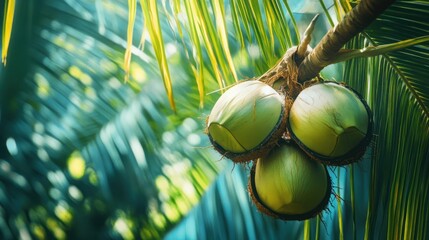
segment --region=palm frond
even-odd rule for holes
[[[0,186],[2,215],[2,238],[13,238],[25,230],[29,236],[43,238],[63,238],[67,236],[78,239],[111,236],[115,237],[142,234],[142,238],[158,238],[191,209],[217,172],[218,167],[208,160],[213,156],[202,147],[208,145],[196,120],[202,117],[198,111],[198,104],[190,104],[186,91],[193,83],[188,76],[191,70],[180,65],[184,52],[177,51],[171,70],[179,78],[183,79],[176,91],[181,94],[176,99],[182,110],[173,116],[164,97],[161,79],[152,52],[144,52],[132,47],[135,58],[130,65],[131,82],[124,84],[121,80],[124,73],[122,66],[126,41],[123,29],[108,25],[100,32],[96,22],[100,20],[84,14],[95,9],[91,2],[81,2],[71,5],[56,1],[44,1],[34,10],[37,20],[33,26],[29,71],[25,73],[20,91],[13,92],[15,97],[2,107],[9,114],[2,118],[1,137],[7,144],[7,149],[1,152],[2,169],[0,176],[4,180]],[[117,15],[117,9],[110,9],[104,6],[104,16],[121,24],[127,23],[127,14]],[[3,76],[19,77],[17,70]],[[128,233],[122,231],[126,227]]]
[[[414,3],[398,2],[387,11],[381,19],[373,24],[367,32],[371,40],[377,45],[390,42],[403,40],[421,36],[427,36],[429,32],[429,24],[425,21],[423,16],[428,10],[428,4],[418,2]],[[424,43],[417,46],[409,48],[399,52],[389,54],[388,58],[392,66],[396,68],[396,72],[400,75],[403,82],[406,86],[421,109],[424,113],[426,119],[429,119],[429,89],[423,77],[426,71],[425,68],[429,43]],[[409,11],[404,11],[405,8]]]
[[[429,179],[423,174],[429,170],[427,162],[429,143],[428,113],[427,115],[429,90],[425,81],[427,61],[429,54],[428,43],[423,43],[415,46],[378,57],[350,61],[346,64],[344,80],[364,94],[371,105],[374,112],[374,120],[376,124],[375,155],[373,159],[366,231],[364,236],[371,238],[376,236],[391,238],[426,238],[421,229],[425,226],[420,222],[427,222],[428,216],[426,212],[424,193],[416,190],[417,185],[427,187]],[[348,47],[357,48],[372,45],[386,44],[416,37],[427,35],[429,29],[426,21],[422,19],[422,14],[429,12],[429,4],[420,2],[400,2],[396,3],[365,31],[366,35],[353,41]]]

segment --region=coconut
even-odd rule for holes
[[[268,215],[285,220],[302,220],[314,217],[326,208],[331,192],[331,181],[328,173],[326,167],[322,164],[312,160],[297,146],[293,144],[282,143],[280,146],[272,150],[265,158],[261,158],[253,165],[249,180],[248,187],[252,200],[260,211]]]
[[[249,80],[238,84],[227,90],[218,100],[215,104],[207,120],[207,133],[215,149],[220,153],[236,162],[241,162],[255,159],[266,154],[274,146],[285,131],[287,117],[284,108],[284,98],[270,86],[260,81],[254,80]]]
[[[334,82],[325,82],[313,85],[301,91],[295,100],[290,110],[288,128],[292,138],[298,143],[300,147],[315,159],[319,160],[324,163],[332,165],[344,165],[358,160],[363,155],[372,135],[372,114],[370,108],[362,97],[352,89]]]

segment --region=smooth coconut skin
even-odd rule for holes
[[[372,118],[369,108],[363,100],[353,91],[339,84],[333,82],[316,84],[303,90],[297,97],[292,106],[289,115],[289,130],[293,138],[304,146],[304,150],[308,150],[317,154],[322,157],[334,159],[346,155],[360,144],[370,133]]]
[[[213,144],[217,150],[228,157],[250,152],[257,148],[262,148],[265,143],[269,142],[270,138],[273,134],[280,126],[284,117],[284,98],[271,87],[266,84],[256,80],[251,80],[237,84],[226,91],[218,100],[215,104],[207,120],[207,132]]]
[[[253,201],[255,201],[258,209],[267,214],[287,220],[301,220],[313,217],[325,208],[329,200],[331,192],[331,184],[329,175],[324,165],[310,159],[298,146],[284,143],[272,150],[268,156],[258,159],[252,171],[249,186]]]

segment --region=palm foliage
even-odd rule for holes
[[[190,88],[182,88],[181,114],[171,115],[163,96],[162,83],[151,80],[159,78],[154,66],[154,58],[134,48],[134,54],[138,56],[131,66],[130,73],[134,82],[128,85],[121,82],[124,73],[121,67],[123,58],[125,41],[121,37],[123,28],[118,26],[127,25],[125,5],[122,14],[106,7],[97,10],[92,3],[81,2],[71,5],[54,1],[47,1],[38,6],[18,5],[24,15],[26,9],[38,15],[24,23],[35,21],[31,35],[31,42],[16,42],[22,45],[29,44],[29,50],[22,53],[18,47],[10,52],[19,59],[10,58],[10,64],[4,70],[4,82],[16,79],[14,83],[22,87],[3,104],[2,132],[5,148],[2,152],[3,172],[2,217],[5,221],[2,230],[4,238],[11,238],[24,231],[35,237],[60,238],[66,235],[75,238],[119,236],[115,228],[133,231],[132,235],[138,235],[144,226],[145,231],[142,236],[157,236],[173,222],[177,221],[196,201],[216,171],[216,166],[209,162],[205,164],[189,162],[191,158],[209,159],[212,154],[197,150],[193,145],[203,144],[202,133],[197,131],[199,124],[198,104],[189,103],[185,93],[194,89],[184,69],[176,69],[176,75],[184,80],[181,84]],[[87,13],[103,9],[103,19],[109,19],[113,26],[102,34],[95,19]],[[29,56],[25,77],[20,79],[21,62]],[[158,185],[168,189],[168,193],[176,192],[179,197],[172,198],[158,190]],[[185,190],[173,185],[171,181],[179,182],[186,186]],[[25,31],[25,27],[17,24],[15,29]],[[170,56],[180,62],[180,54]]]
[[[429,166],[429,90],[425,82],[429,45],[423,44],[377,57],[356,59],[327,68],[322,74],[327,78],[345,81],[365,96],[374,112],[376,137],[362,161],[350,167],[330,169],[337,198],[332,197],[330,205],[321,217],[303,222],[283,222],[266,217],[256,211],[246,193],[248,166],[233,166],[211,151],[203,133],[204,119],[218,92],[238,79],[251,78],[264,72],[278,60],[287,48],[297,44],[299,37],[316,12],[325,17],[317,24],[312,45],[325,33],[329,24],[351,8],[347,1],[328,1],[307,5],[300,1],[165,1],[158,3],[154,1],[72,1],[45,0],[41,1],[16,1],[16,10],[7,64],[0,69],[1,112],[0,189],[0,226],[1,238],[106,238],[145,239],[165,237],[169,239],[184,238],[254,239],[283,237],[312,239],[351,238],[386,238],[425,239],[428,219]],[[355,48],[390,43],[429,34],[429,26],[425,19],[429,5],[421,1],[397,1],[362,34],[353,39],[346,47]],[[174,96],[177,112],[171,111]],[[143,50],[133,47],[142,43]]]
[[[378,129],[377,146],[373,162],[371,182],[372,183],[367,222],[369,235],[378,234],[382,238],[393,238],[397,236],[408,239],[417,238],[425,238],[424,224],[428,221],[426,191],[429,182],[425,173],[428,169],[427,158],[429,137],[428,119],[428,89],[424,79],[426,62],[428,57],[429,44],[424,44],[375,58],[360,60],[348,64],[351,71],[347,73],[348,79],[353,79],[352,84],[363,91],[367,90],[367,94],[375,112],[375,120]],[[423,3],[398,2],[367,30],[365,39],[372,44],[380,44],[402,40],[420,35],[429,35],[428,24],[422,20],[422,14],[429,10],[428,5]],[[368,66],[366,70],[369,76],[363,76],[356,71],[363,71],[358,66]],[[356,39],[355,46],[361,46],[365,44],[363,39]],[[413,9],[413,13],[402,11],[405,9]],[[384,229],[388,230],[376,233],[376,229]],[[351,76],[360,76],[356,78]]]

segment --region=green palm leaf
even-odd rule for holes
[[[8,68],[2,69],[2,82],[14,79],[22,85],[2,107],[4,115],[2,119],[1,131],[6,147],[0,154],[3,166],[1,174],[2,183],[0,187],[2,212],[2,238],[12,238],[23,231],[31,236],[41,238],[62,238],[66,236],[77,239],[98,237],[140,235],[144,238],[161,236],[165,230],[184,215],[198,199],[216,173],[218,167],[206,160],[213,156],[205,150],[197,147],[207,145],[196,122],[201,116],[197,110],[199,105],[190,103],[183,87],[188,88],[194,84],[188,76],[191,70],[179,65],[184,52],[177,52],[169,61],[175,63],[171,69],[175,75],[184,79],[177,90],[180,95],[176,100],[181,108],[177,116],[172,114],[164,97],[161,79],[151,52],[146,53],[133,48],[134,60],[130,65],[131,82],[124,84],[121,80],[125,72],[121,69],[126,43],[122,28],[116,28],[114,23],[100,32],[95,19],[86,14],[95,6],[89,2],[81,2],[70,5],[56,1],[43,1],[34,9],[19,4],[19,9],[36,13],[31,42],[19,42],[29,45],[29,69],[22,78],[16,63],[20,62],[17,54]],[[122,25],[127,23],[126,15],[117,16],[115,10],[103,6],[103,17]],[[2,91],[7,92],[14,88],[2,85]],[[174,184],[179,182],[185,189]],[[13,53],[21,51],[15,47]]]
[[[349,61],[346,66],[345,77],[346,81],[361,91],[366,93],[368,101],[372,104],[376,126],[375,155],[373,159],[370,199],[368,209],[366,236],[412,238],[425,238],[424,223],[428,221],[425,193],[417,190],[417,185],[428,187],[428,178],[424,173],[428,171],[427,161],[429,144],[428,111],[429,89],[425,83],[426,71],[425,67],[429,54],[429,44],[422,44],[374,58]],[[423,15],[429,11],[429,4],[420,2],[397,2],[390,8],[373,24],[366,31],[365,38],[356,39],[350,46],[355,48],[364,47],[365,41],[376,45],[390,43],[429,34],[428,23],[423,19]]]

